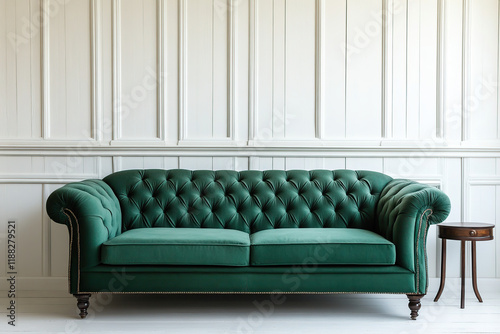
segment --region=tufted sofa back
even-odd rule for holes
[[[376,207],[381,191],[392,178],[384,174],[367,171],[335,170],[249,171],[193,171],[176,169],[178,170],[131,170],[116,172],[103,179],[114,191],[120,203],[122,214],[123,231],[136,228],[153,227],[219,228],[234,229],[252,233],[262,230],[277,228],[349,228],[375,229]]]

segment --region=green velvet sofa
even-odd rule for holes
[[[87,180],[65,185],[52,193],[47,202],[47,211],[51,219],[68,227],[70,236],[69,291],[76,296],[81,318],[86,318],[90,294],[109,293],[150,294],[157,293],[282,294],[383,293],[408,295],[412,319],[417,318],[421,298],[426,294],[428,283],[427,272],[426,239],[429,226],[443,221],[450,212],[449,198],[436,188],[409,180],[395,179],[378,172],[344,170],[240,171],[177,170],[130,170],[113,173],[102,180]]]

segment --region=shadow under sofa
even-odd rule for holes
[[[436,188],[409,180],[395,179],[379,172],[343,170],[242,171],[130,170],[113,173],[102,180],[87,180],[68,184],[53,192],[47,200],[47,212],[55,222],[68,225],[70,235],[69,291],[76,296],[81,318],[86,318],[90,295],[100,293],[224,293],[284,294],[291,293],[387,293],[408,295],[412,320],[417,318],[421,298],[426,294],[428,282],[427,274],[426,239],[429,225],[441,222],[449,215],[450,205],[448,197]]]

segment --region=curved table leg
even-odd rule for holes
[[[441,275],[440,286],[437,294],[434,300],[434,303],[438,301],[444,289],[445,284],[446,268],[446,239],[442,239],[442,247],[441,266]]]
[[[477,283],[477,276],[476,267],[477,269],[476,262],[476,241],[471,241],[472,255],[472,279],[473,289],[476,296],[479,302],[483,302],[483,301],[478,290]]]

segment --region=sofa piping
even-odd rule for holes
[[[71,294],[71,261],[73,246],[73,227],[71,223],[71,219],[69,215],[64,211],[68,211],[73,217],[76,224],[77,244],[77,256],[78,260],[77,267],[77,286],[76,290],[79,294],[80,286],[80,242],[79,225],[78,220],[76,216],[70,209],[64,208],[63,213],[68,217],[70,228],[70,250],[69,254],[68,277],[68,289]]]
[[[426,277],[428,276],[427,259],[427,255],[425,250],[426,244],[425,238],[426,236],[427,226],[429,219],[433,212],[430,208],[423,211],[420,217],[419,228],[417,236],[417,240],[415,248],[416,258],[416,289],[418,293],[420,286],[419,258],[419,251],[418,253],[419,247],[420,235],[422,227],[423,218],[425,214],[429,211],[430,211],[430,213],[427,217],[426,222],[426,228],[424,232],[424,259],[426,270]],[[426,289],[424,290],[428,290],[427,289],[428,280],[426,278]]]

